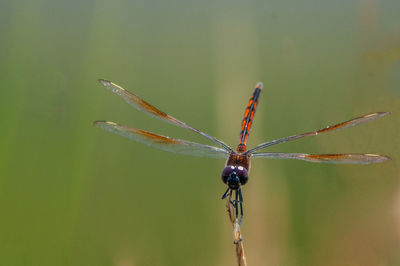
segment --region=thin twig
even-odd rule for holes
[[[233,204],[231,204],[231,197],[229,194],[226,198],[226,206],[229,218],[232,224],[233,230],[234,243],[238,266],[247,266],[247,262],[246,260],[243,242],[239,224],[238,224],[234,214],[235,212]]]

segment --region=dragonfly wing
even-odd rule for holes
[[[226,159],[230,153],[225,150],[220,148],[184,140],[171,138],[166,136],[159,135],[154,133],[130,127],[117,124],[113,122],[103,121],[95,121],[94,125],[98,127],[133,140],[147,145],[155,148],[170,152],[181,154],[203,157],[216,158],[222,158]]]
[[[234,151],[230,147],[223,142],[199,130],[194,128],[179,120],[169,115],[153,106],[140,98],[134,94],[115,84],[107,80],[99,79],[99,81],[102,85],[108,89],[121,97],[129,104],[138,110],[148,114],[149,115],[157,118],[161,120],[175,125],[184,128],[188,129],[197,133],[203,136],[216,143],[229,152]]]
[[[391,158],[383,155],[371,154],[315,154],[293,153],[253,153],[251,157],[259,157],[277,159],[294,159],[307,161],[311,162],[326,163],[331,163],[354,164],[368,164],[384,162],[384,161],[391,160]]]
[[[311,136],[315,136],[321,133],[337,131],[343,129],[371,121],[378,118],[388,115],[391,112],[377,112],[365,115],[360,117],[347,121],[315,131],[287,137],[263,143],[256,146],[256,147],[249,150],[245,153],[254,153],[254,152],[265,148],[271,146],[293,140],[297,139]]]

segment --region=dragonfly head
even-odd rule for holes
[[[232,190],[237,190],[241,185],[245,185],[247,183],[248,179],[248,173],[246,169],[244,167],[240,166],[235,166],[229,165],[224,168],[224,169],[221,176],[223,182],[229,186]]]

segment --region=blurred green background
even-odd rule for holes
[[[99,1],[1,0],[0,8],[0,265],[14,266],[21,265],[105,265],[126,266],[149,265],[234,265],[233,238],[221,195],[226,188],[219,178],[225,161],[175,155],[152,149],[93,127],[92,120],[109,120],[171,136],[210,144],[207,140],[139,113],[98,83],[97,78],[109,79],[131,91],[168,113],[236,147],[243,112],[254,85],[260,80],[265,84],[249,141],[249,147],[268,140],[317,129],[370,112],[393,111],[392,115],[358,127],[276,146],[270,151],[323,153],[362,152],[388,154],[394,161],[375,165],[329,165],[292,161],[253,159],[250,183],[244,188],[246,216],[242,227],[249,265],[400,265],[400,192],[398,158],[400,145],[399,106],[400,82],[400,2],[395,0],[321,1],[259,1]]]

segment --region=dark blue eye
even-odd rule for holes
[[[228,179],[235,170],[235,167],[233,166],[229,166],[225,167],[221,175],[222,180],[226,185],[228,180]]]
[[[221,175],[222,180],[226,185],[228,182],[229,177],[234,178],[234,177],[238,177],[241,185],[243,185],[247,183],[248,181],[248,173],[246,169],[244,167],[240,166],[226,166],[223,171]]]
[[[247,170],[243,167],[242,166],[238,166],[235,170],[235,171],[237,174],[239,178],[241,185],[245,185],[248,181],[248,174]]]

